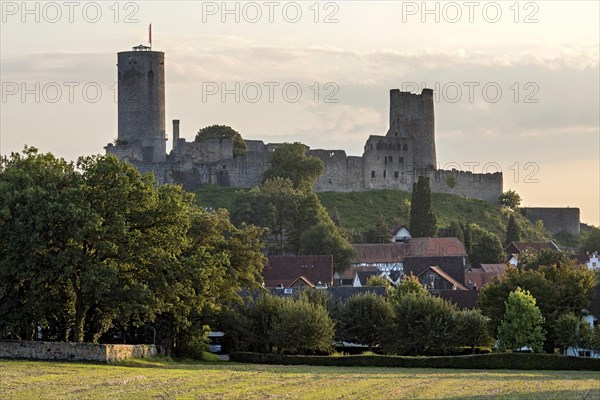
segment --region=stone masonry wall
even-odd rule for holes
[[[460,171],[454,170],[450,171],[442,170],[432,170],[427,173],[430,179],[430,183],[431,191],[437,193],[445,193],[483,200],[494,204],[498,203],[498,199],[503,190],[503,180],[502,173],[494,173],[480,174],[467,171]],[[454,187],[449,186],[453,179],[455,183]]]
[[[111,344],[98,344],[63,342],[25,341],[0,341],[0,358],[13,358],[28,359],[51,360],[62,360],[85,361],[106,362],[108,363],[133,358],[145,358],[154,357],[158,354],[156,345],[133,345]]]
[[[579,235],[580,231],[580,208],[572,208],[522,208],[527,218],[534,223],[538,220],[542,221],[546,229],[552,234],[556,234],[560,232],[566,232]]]

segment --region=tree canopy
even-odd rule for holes
[[[481,290],[479,304],[483,314],[490,318],[491,328],[496,331],[505,313],[505,302],[508,298],[509,293],[515,291],[517,287],[530,292],[533,296],[545,319],[544,328],[548,334],[546,342],[544,346],[547,351],[552,351],[555,345],[554,341],[555,333],[554,328],[557,318],[565,313],[570,312],[580,315],[582,310],[590,305],[596,283],[594,272],[585,267],[576,265],[572,260],[555,265],[547,266],[543,265],[525,269],[509,268],[506,275],[503,279],[496,279],[491,283],[486,284]]]
[[[503,206],[508,208],[512,210],[517,210],[521,203],[521,197],[517,192],[512,190],[508,190],[499,196],[499,203]]]
[[[498,237],[492,233],[473,224],[472,229],[472,242],[469,256],[471,265],[478,266],[483,263],[500,263],[504,261],[504,253],[502,243]]]
[[[521,240],[521,231],[520,227],[513,214],[511,214],[507,225],[506,234],[504,243],[506,247],[512,242],[517,242]]]
[[[270,254],[334,255],[334,270],[341,271],[348,267],[355,253],[344,231],[335,225],[329,216],[316,195],[311,191],[307,192],[296,188],[290,179],[280,177],[267,180],[259,188],[255,188],[235,203],[233,215],[234,222],[239,223],[243,222],[269,228],[264,240]]]
[[[113,156],[83,157],[73,164],[48,154],[39,154],[35,148],[26,148],[23,154],[13,154],[2,159],[0,171],[0,332],[1,337],[31,339],[38,326],[44,328],[49,339],[97,342],[104,333],[117,327],[127,331],[153,322],[169,350],[176,350],[177,336],[181,337],[204,310],[215,310],[223,300],[237,300],[239,287],[258,287],[262,280],[261,229],[249,226],[238,229],[230,223],[227,213],[208,213],[195,205],[193,197],[178,186],[166,185],[158,186],[151,175],[142,175],[130,165],[119,161]]]
[[[528,292],[518,287],[509,294],[506,304],[504,317],[498,328],[498,338],[500,350],[517,350],[524,347],[530,347],[537,352],[541,351],[545,338],[545,333],[542,325],[544,321],[542,314],[536,304],[536,299]]]
[[[276,178],[285,178],[291,180],[294,188],[306,192],[310,192],[315,182],[324,172],[324,163],[317,157],[311,156],[307,158],[307,146],[298,142],[293,143],[285,143],[279,144],[271,154],[269,160],[270,166],[264,175],[264,182]]]
[[[240,133],[229,126],[223,125],[212,125],[201,129],[196,133],[195,141],[198,142],[204,139],[228,139],[233,141],[233,156],[237,157],[245,154],[247,150],[247,145]]]
[[[428,177],[419,176],[418,181],[413,184],[410,214],[410,230],[412,237],[433,237],[437,233],[436,218],[432,211],[431,204],[431,191]]]

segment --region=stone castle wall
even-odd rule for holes
[[[420,174],[430,177],[430,185],[433,192],[447,193],[496,203],[503,189],[501,173],[489,174],[479,174],[454,170],[450,171],[423,169],[413,163],[413,140],[409,138],[380,136],[370,136],[365,146],[365,152],[362,157],[348,156],[344,150],[308,150],[306,155],[317,157],[323,161],[325,167],[323,175],[317,180],[313,188],[317,192],[346,192],[385,189],[410,191]],[[204,184],[212,184],[244,188],[251,188],[261,184],[265,170],[269,167],[269,156],[278,144],[265,144],[261,141],[247,141],[248,150],[244,156],[233,157],[233,143],[229,140],[213,140],[197,143],[180,139],[174,152],[167,163],[132,163],[142,172],[154,172],[157,180],[162,183],[180,183],[188,190],[194,190]]]
[[[442,170],[432,170],[427,173],[430,179],[430,184],[432,192],[439,193],[445,193],[483,200],[492,203],[497,203],[499,197],[503,191],[503,180],[502,173],[473,173],[469,171],[460,171],[454,170],[450,171]]]
[[[580,208],[532,208],[528,207],[522,209],[528,219],[534,223],[540,219],[543,223],[545,228],[552,234],[556,234],[562,232],[566,232],[579,235],[580,231]]]
[[[62,360],[108,362],[114,362],[131,358],[145,358],[154,357],[158,354],[156,345],[133,345],[111,344],[98,344],[63,342],[25,341],[0,341],[0,358],[34,359],[45,360]]]
[[[435,170],[436,162],[433,98],[433,91],[425,88],[421,94],[413,94],[395,89],[390,91],[390,126],[385,136],[368,136],[362,157],[348,156],[344,150],[309,149],[306,155],[318,157],[324,164],[324,173],[315,183],[314,190],[318,192],[334,191],[345,192],[385,189],[410,191],[419,174],[430,176],[431,191],[455,194],[496,203],[502,191],[502,174],[474,174],[467,172]],[[106,151],[133,165],[143,173],[152,172],[159,183],[180,183],[188,190],[192,191],[205,184],[247,188],[259,186],[269,165],[269,156],[279,144],[247,139],[247,151],[243,156],[233,157],[233,142],[228,139],[204,139],[198,142],[189,142],[179,137],[179,120],[174,120],[173,131],[174,144],[172,152],[163,159],[149,154],[144,140],[157,135],[136,131],[126,122],[132,111],[130,102],[122,105],[120,96],[119,111],[119,145],[107,145]],[[132,86],[140,85],[144,91],[154,87],[138,76],[138,69],[156,69],[155,63],[162,60],[149,52],[134,52],[119,53],[119,74],[121,81],[124,73],[132,74],[128,81]],[[152,130],[157,131],[156,118],[149,116]],[[134,101],[148,108],[155,104],[145,104],[146,100]],[[135,97],[137,92],[124,92],[123,96]],[[154,109],[150,114],[161,114],[165,110]],[[449,185],[448,174],[452,174],[453,182]]]

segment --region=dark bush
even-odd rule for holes
[[[585,370],[600,371],[600,359],[581,358],[549,354],[525,353],[499,353],[457,356],[427,357],[376,356],[344,356],[340,357],[322,356],[289,356],[277,354],[265,354],[236,352],[230,354],[230,361],[247,363],[268,364],[293,365],[333,366],[348,367],[388,367],[411,368],[488,369],[537,370]]]

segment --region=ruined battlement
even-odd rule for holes
[[[260,140],[246,140],[247,152],[242,156],[233,157],[233,142],[228,139],[207,139],[189,142],[180,137],[180,120],[173,120],[173,147],[168,156],[165,151],[164,110],[164,53],[148,51],[127,51],[118,54],[119,100],[119,128],[117,144],[105,146],[106,152],[131,163],[142,172],[153,172],[160,183],[181,183],[187,190],[193,190],[204,184],[249,188],[259,185],[269,165],[269,156],[280,143],[265,143]],[[424,89],[418,94],[392,89],[390,93],[389,128],[385,135],[371,135],[367,138],[362,156],[349,156],[344,150],[308,149],[306,155],[318,157],[324,164],[324,173],[315,183],[314,190],[318,192],[331,191],[347,192],[380,189],[412,190],[413,184],[421,174],[429,177],[432,191],[456,194],[496,203],[502,191],[502,174],[474,174],[470,172],[437,170],[433,90]]]

